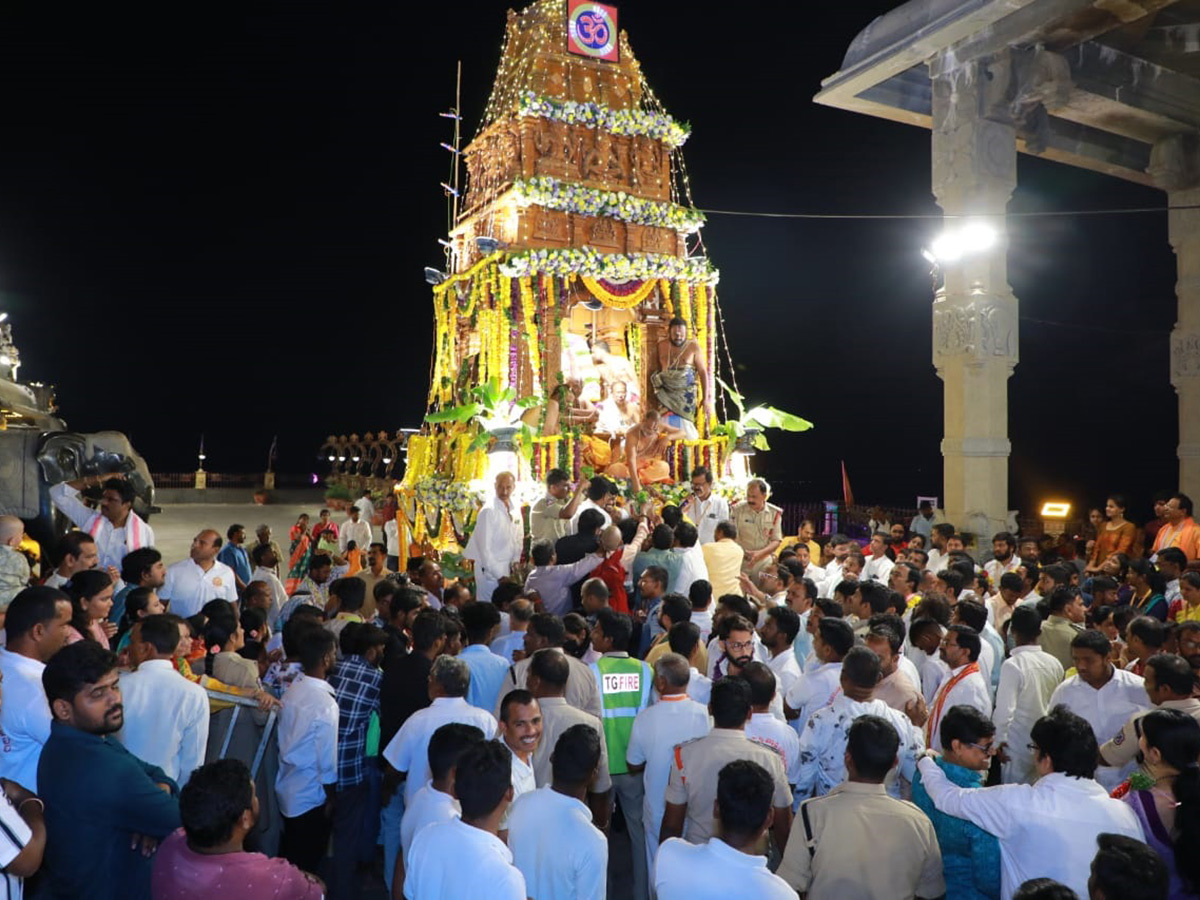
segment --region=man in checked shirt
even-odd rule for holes
[[[336,897],[356,896],[356,872],[359,862],[369,862],[374,848],[379,817],[380,778],[369,771],[377,762],[366,758],[366,739],[371,713],[379,713],[382,672],[378,665],[387,643],[387,634],[378,626],[362,623],[348,623],[340,633],[342,658],[328,679],[334,690],[339,713],[337,756],[337,791],[332,827],[334,852],[331,894]]]

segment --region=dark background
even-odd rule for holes
[[[322,4],[291,1],[82,12],[46,4],[8,4],[0,13],[0,306],[9,312],[23,357],[22,379],[56,382],[62,413],[75,430],[120,429],[128,433],[156,471],[190,470],[202,431],[211,472],[260,471],[278,433],[281,472],[310,472],[324,434],[415,426],[423,415],[432,333],[431,303],[420,268],[440,264],[447,209],[438,184],[447,176],[450,123],[436,115],[453,104],[455,60],[462,57],[465,135],[473,134],[493,79],[506,20],[504,2]],[[778,437],[758,466],[796,500],[839,497],[842,458],[859,501],[911,505],[916,493],[941,495],[941,385],[931,365],[930,280],[919,250],[938,229],[934,221],[807,221],[711,216],[703,240],[722,273],[720,296],[744,394],[810,418],[817,428],[806,435]],[[894,2],[675,4],[645,0],[621,5],[621,22],[649,81],[672,115],[694,126],[685,153],[697,206],[718,209],[863,213],[937,213],[929,189],[929,132],[814,105],[820,79],[836,71],[853,36]],[[1130,493],[1132,518],[1144,520],[1150,492],[1175,485],[1177,422],[1167,360],[1175,275],[1164,215],[1012,220],[1009,278],[1021,303],[1021,361],[1010,383],[1013,503],[1026,510],[1050,494],[1093,504],[1115,489]],[[1163,205],[1164,194],[1022,155],[1013,211]]]

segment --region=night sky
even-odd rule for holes
[[[26,1],[0,10],[4,76],[0,84],[0,307],[9,311],[23,359],[22,379],[56,382],[62,414],[74,430],[125,430],[156,471],[190,471],[202,431],[211,472],[261,471],[273,435],[279,434],[281,472],[311,472],[324,434],[419,425],[427,386],[433,314],[421,267],[440,264],[447,209],[438,183],[447,177],[449,122],[436,115],[453,103],[455,60],[462,57],[466,135],[473,134],[491,86],[505,24],[505,3],[322,4],[292,1],[81,14]],[[758,466],[789,497],[812,500],[840,496],[840,460],[845,459],[857,500],[911,505],[916,494],[941,495],[941,386],[930,361],[930,280],[919,250],[938,229],[932,221],[802,221],[711,216],[703,235],[721,275],[720,293],[742,393],[807,417],[818,426],[806,435],[778,437]],[[694,127],[684,151],[697,206],[715,209],[849,213],[931,213],[928,131],[817,106],[810,101],[858,31],[894,4],[885,1],[793,6],[772,2],[670,4],[643,0],[621,5],[621,22],[648,79],[670,114]],[[1013,503],[1027,510],[1050,493],[1093,504],[1115,489],[1131,495],[1130,517],[1143,522],[1151,491],[1175,486],[1176,405],[1168,374],[1168,332],[1175,319],[1174,266],[1163,215],[1018,220],[1011,224],[1010,280],[1021,303],[1021,361],[1010,383]],[[1159,205],[1166,195],[1121,181],[1021,155],[1013,211]]]

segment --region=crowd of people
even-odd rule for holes
[[[0,657],[0,856],[10,897],[84,898],[359,897],[376,874],[395,898],[705,898],[740,892],[775,898],[1180,898],[1200,895],[1200,777],[1200,535],[1186,494],[1163,495],[1146,529],[1128,523],[1122,497],[1110,497],[1090,547],[1000,533],[976,547],[928,506],[907,524],[874,517],[867,542],[818,533],[809,521],[788,537],[766,481],[753,478],[736,504],[715,494],[711,472],[694,470],[691,496],[680,507],[621,502],[604,476],[575,485],[556,469],[529,515],[528,540],[510,473],[500,475],[464,549],[475,578],[448,580],[434,556],[408,556],[390,520],[374,542],[375,505],[365,495],[340,523],[326,510],[293,526],[286,554],[263,527],[252,546],[241,524],[199,532],[186,559],[165,564],[122,479],[86,479],[54,488],[55,503],[78,525],[36,577],[20,552],[21,520],[0,516],[0,584],[5,632]],[[230,758],[208,734],[212,713],[235,697],[277,722],[278,771],[261,799],[249,759]],[[283,817],[278,849],[263,846],[260,799]],[[80,493],[101,488],[95,509]]]

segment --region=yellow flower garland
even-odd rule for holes
[[[624,296],[615,294],[609,291],[597,280],[585,275],[581,279],[589,292],[604,305],[616,309],[631,309],[641,303],[654,289],[656,282],[652,279],[648,279],[642,283],[640,287],[632,293]]]
[[[674,317],[674,308],[671,295],[671,282],[667,279],[660,279],[659,284],[663,303],[663,307],[667,315],[668,319]]]
[[[679,301],[679,309],[678,314],[688,325],[691,332],[693,323],[690,290],[690,286],[687,281],[680,280],[678,283]]]
[[[708,432],[709,418],[704,410],[704,406],[707,402],[711,383],[714,383],[711,374],[708,346],[708,306],[707,289],[705,285],[701,283],[696,286],[695,294],[694,321],[699,354],[706,372],[710,373],[709,379],[702,387],[703,392],[702,403],[698,420],[698,429],[701,437],[706,437]]]
[[[541,394],[541,361],[539,349],[539,338],[535,310],[535,300],[532,288],[532,277],[524,277],[520,279],[520,285],[523,327],[526,347],[532,375],[531,394],[537,396]]]

